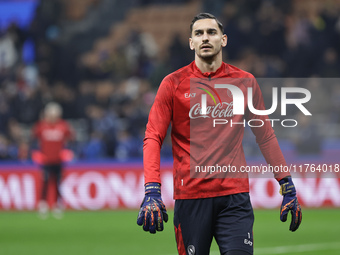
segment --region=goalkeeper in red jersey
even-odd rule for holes
[[[143,226],[144,230],[153,233],[164,230],[163,224],[168,218],[165,206],[161,199],[160,156],[161,146],[170,123],[174,163],[174,194],[175,204],[174,221],[177,247],[179,255],[204,255],[209,254],[211,242],[214,236],[222,255],[234,255],[253,254],[253,226],[254,218],[252,206],[249,197],[249,182],[248,175],[240,170],[246,163],[242,145],[244,126],[240,124],[247,120],[256,119],[263,122],[262,127],[251,127],[260,149],[268,164],[272,166],[287,166],[270,122],[265,120],[268,116],[254,114],[248,110],[248,101],[244,103],[244,115],[233,115],[233,100],[237,100],[236,96],[230,93],[224,93],[222,89],[216,89],[215,84],[232,84],[242,91],[245,96],[248,92],[248,87],[252,89],[252,102],[255,109],[265,110],[261,91],[253,75],[222,61],[222,47],[227,46],[227,37],[224,33],[222,24],[210,13],[201,13],[194,17],[190,27],[191,35],[189,42],[190,47],[195,53],[195,60],[190,64],[170,74],[163,79],[150,112],[144,140],[143,153],[145,185],[145,196],[138,215],[137,224]],[[296,191],[289,172],[276,172],[274,176],[281,186],[283,197],[280,219],[286,222],[288,212],[291,211],[292,219],[289,230],[295,231],[301,223],[301,209],[296,196]],[[214,173],[202,171],[208,167],[218,165],[236,169],[237,174]],[[211,125],[216,117],[226,123],[235,123],[231,126]]]
[[[62,110],[59,104],[52,102],[47,104],[44,110],[44,118],[35,125],[33,129],[33,136],[39,141],[40,151],[32,155],[33,160],[40,164],[42,166],[43,174],[43,180],[41,194],[41,199],[38,205],[39,214],[41,218],[47,218],[49,206],[47,202],[48,181],[53,181],[56,189],[56,201],[53,210],[53,214],[57,219],[62,217],[63,204],[61,198],[60,187],[62,176],[63,165],[62,164],[69,155],[67,155],[70,151],[63,149],[67,141],[72,138],[73,132],[67,122],[61,119]]]

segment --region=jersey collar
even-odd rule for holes
[[[193,72],[197,77],[212,78],[217,78],[222,76],[225,75],[227,67],[226,63],[222,62],[221,66],[214,72],[208,72],[202,73],[200,69],[197,66],[194,60],[191,64]]]

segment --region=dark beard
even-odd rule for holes
[[[210,62],[208,63],[213,62],[214,59],[217,54],[214,54],[210,56],[204,56],[200,55],[198,56],[206,62]]]
[[[222,46],[217,52],[211,55],[207,56],[202,56],[201,54],[197,54],[199,58],[203,59],[204,61],[210,63],[208,62],[213,62],[215,58],[220,52],[222,50]]]

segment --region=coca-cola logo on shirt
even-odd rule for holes
[[[202,82],[196,82],[201,85],[203,86],[201,87],[195,87],[198,89],[203,91],[207,94],[205,95],[203,93],[201,103],[197,103],[192,106],[189,112],[189,116],[191,119],[204,118],[222,118],[233,117],[233,102],[222,102],[221,98],[218,92],[212,87]],[[206,101],[206,95],[210,96],[215,105],[207,106]],[[228,95],[231,99],[232,98],[232,94],[231,96],[229,89],[228,91]],[[204,101],[203,99],[204,96]],[[202,103],[205,102],[204,104]]]
[[[202,114],[202,108],[200,103],[197,103],[192,106],[189,112],[189,116],[191,119],[204,118],[222,118],[233,117],[233,102],[227,103],[228,102],[223,102],[217,104],[213,106],[207,106],[206,109],[206,114]]]

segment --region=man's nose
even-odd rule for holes
[[[207,33],[203,33],[202,40],[204,42],[208,42],[209,41],[208,34]]]

